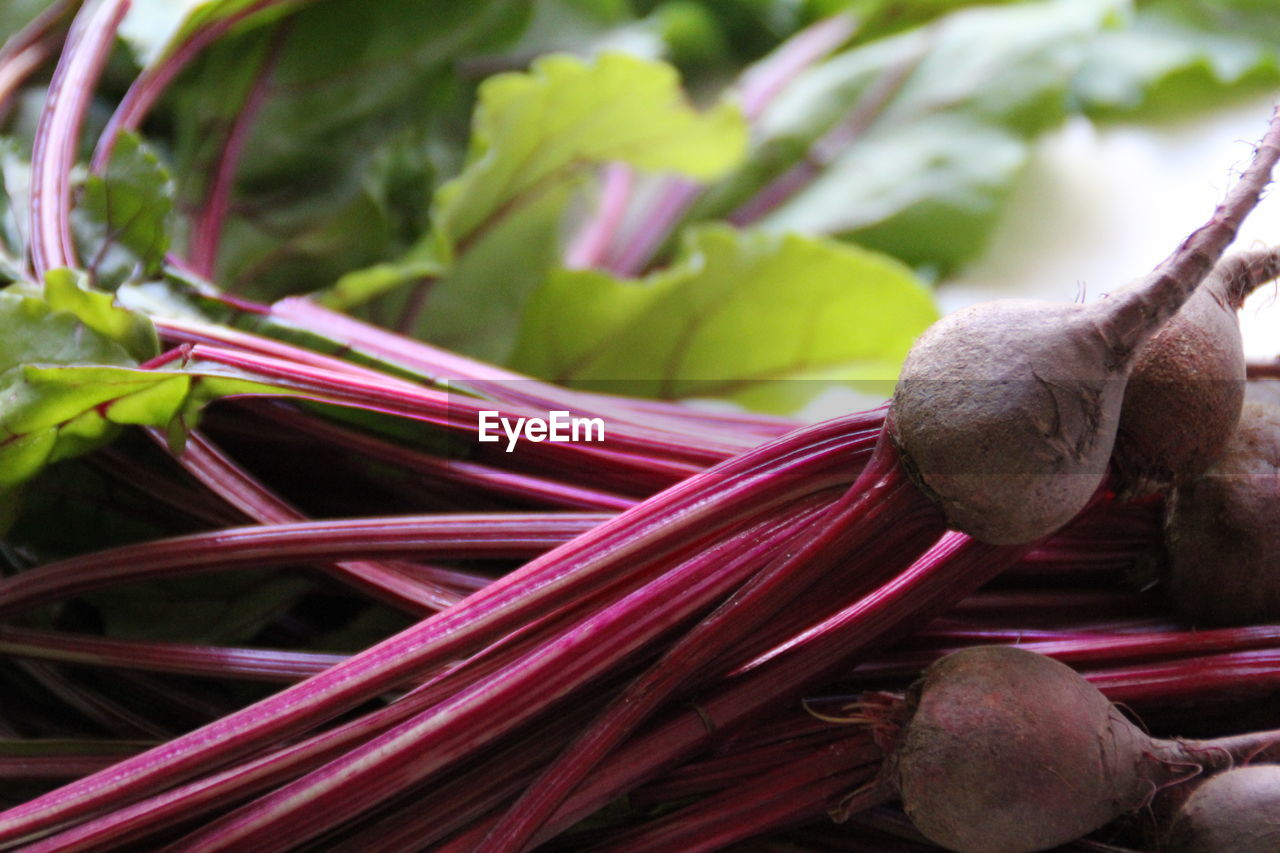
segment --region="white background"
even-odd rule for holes
[[[1040,141],[1029,169],[1018,184],[986,254],[960,274],[939,284],[936,294],[943,312],[994,297],[1027,297],[1061,301],[1075,301],[1083,291],[1087,302],[1151,269],[1174,249],[1180,240],[1208,218],[1252,153],[1252,144],[1264,134],[1276,98],[1268,96],[1168,125],[1118,125],[1098,127],[1079,117]],[[1280,355],[1280,306],[1275,283],[1258,290],[1240,314],[1248,357],[1270,360]],[[1280,186],[1273,186],[1243,228],[1234,246],[1240,248],[1280,243]]]

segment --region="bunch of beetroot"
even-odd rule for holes
[[[0,846],[37,850],[526,850],[548,841],[577,849],[711,849],[786,830],[794,843],[910,850],[927,840],[959,851],[1030,851],[1073,842],[1131,811],[1173,812],[1176,791],[1215,772],[1280,756],[1274,732],[1192,741],[1149,738],[1111,702],[1121,702],[1164,728],[1203,728],[1280,688],[1280,628],[1259,626],[1190,632],[1143,596],[1116,590],[1112,581],[1158,538],[1159,512],[1166,511],[1168,588],[1203,608],[1180,610],[1192,622],[1272,619],[1276,582],[1194,580],[1209,556],[1237,550],[1247,573],[1264,573],[1269,539],[1222,533],[1220,517],[1268,530],[1264,495],[1228,493],[1230,484],[1275,481],[1275,415],[1244,405],[1245,371],[1235,314],[1245,295],[1280,271],[1275,251],[1223,256],[1280,159],[1280,113],[1215,214],[1148,276],[1091,305],[991,302],[946,317],[916,343],[889,407],[810,426],[569,391],[512,376],[296,299],[261,306],[198,283],[202,298],[264,321],[306,327],[358,361],[193,319],[154,318],[167,350],[143,369],[210,385],[229,375],[294,397],[247,393],[216,404],[180,448],[152,429],[155,448],[100,451],[93,463],[152,503],[180,507],[185,533],[46,563],[0,580],[0,648],[23,660],[25,683],[74,707],[103,734],[29,756],[9,731],[0,774],[37,784],[0,815]],[[304,567],[403,614],[403,629],[351,656],[107,638],[34,623],[35,608],[128,583],[284,563]],[[600,447],[540,445],[514,462],[496,454],[463,462],[362,429],[334,413],[369,412],[448,435],[474,435],[480,409],[519,415],[548,407],[609,414],[610,440]],[[29,265],[33,278],[75,265],[66,182],[86,103],[50,96],[37,133]],[[1164,825],[1115,828],[1117,844],[1169,838],[1186,850],[1265,849],[1275,826],[1216,828],[1200,816],[1220,812],[1206,784]],[[237,458],[275,470],[335,456],[335,520],[311,520]],[[81,11],[54,82],[101,72],[123,5],[104,1]],[[66,677],[51,661],[143,671],[127,684],[171,708],[162,725],[132,712],[118,684]],[[252,698],[163,681],[171,675],[286,684]],[[367,500],[428,495],[439,512],[359,514]],[[1208,587],[1244,589],[1271,609],[1208,604]],[[1235,808],[1244,796],[1274,796],[1274,780],[1220,793]],[[47,737],[65,733],[19,714],[24,729]],[[442,376],[466,384],[471,397],[442,392]],[[176,276],[204,266],[171,258]],[[914,829],[885,807],[899,800]]]

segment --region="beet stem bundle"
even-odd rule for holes
[[[851,417],[801,430],[709,470],[628,511],[498,581],[455,606],[298,685],[113,768],[111,773],[93,775],[0,815],[0,841],[19,839],[66,821],[122,805],[208,769],[213,758],[221,764],[303,730],[446,660],[481,637],[518,625],[522,614],[535,613],[553,601],[564,607],[569,600],[617,582],[616,571],[626,562],[635,570],[653,566],[686,542],[704,537],[708,518],[735,518],[749,509],[757,513],[786,502],[788,496],[816,492],[829,482],[831,463],[859,445],[871,449],[866,427],[880,424],[878,414]],[[763,496],[760,487],[773,484],[777,492]]]
[[[937,511],[926,511],[921,519],[912,519],[912,513],[923,506],[919,494],[902,476],[896,453],[883,435],[863,474],[819,522],[820,530],[805,546],[779,559],[775,566],[756,575],[743,589],[676,642],[652,668],[620,694],[599,719],[550,766],[486,839],[485,848],[497,851],[519,850],[584,777],[690,676],[731,648],[787,607],[809,585],[834,568],[837,559],[859,569],[867,565],[862,552],[876,536],[891,538],[902,557],[908,560],[944,531]]]

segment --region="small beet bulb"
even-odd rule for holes
[[[1154,739],[1130,722],[1105,696],[1067,665],[1033,652],[1005,646],[982,646],[955,652],[930,666],[907,695],[905,721],[886,766],[889,779],[899,792],[904,809],[917,828],[933,842],[960,853],[1032,853],[1072,841],[1147,803],[1156,791],[1204,772],[1216,771],[1274,744],[1280,734],[1267,732],[1208,741]]]
[[[1166,850],[1170,853],[1275,853],[1280,850],[1280,764],[1258,764],[1224,772],[1203,783],[1180,808],[1171,825]]]
[[[1089,306],[1010,300],[979,304],[952,314],[933,326],[916,342],[905,363],[893,399],[892,434],[907,468],[924,491],[940,505],[951,527],[991,544],[1019,544],[1032,541],[1064,525],[1082,509],[1102,482],[1112,450],[1129,363],[1123,352],[1115,350],[1125,336],[1109,330],[1107,303]]]
[[[1236,253],[1221,260],[1187,302],[1138,353],[1125,392],[1113,458],[1121,490],[1136,495],[1158,491],[1199,475],[1218,459],[1235,430],[1244,401],[1246,365],[1237,313],[1251,291],[1280,274],[1280,250],[1268,249]]]
[[[1065,665],[1047,657],[1010,647],[980,647],[951,654],[929,668],[913,690],[915,702],[895,759],[896,779],[905,810],[918,829],[934,842],[963,853],[1017,853],[1040,850],[1073,840],[1144,804],[1152,792],[1151,772],[1163,783],[1164,767],[1148,764],[1145,755],[1150,739],[1123,717],[1104,696]]]
[[[1280,618],[1280,508],[1280,407],[1250,402],[1244,405],[1238,426],[1217,462],[1199,476],[1175,488],[1166,505],[1165,533],[1166,583],[1171,606],[1184,619],[1196,625],[1221,624],[1247,624]]]
[[[1092,305],[1005,300],[972,306],[943,318],[918,339],[905,361],[893,398],[890,431],[906,467],[923,491],[938,503],[951,526],[983,542],[1000,545],[1024,544],[1054,532],[1082,510],[1104,481],[1114,447],[1127,381],[1139,350],[1178,311],[1213,268],[1258,198],[1280,153],[1280,115],[1278,111],[1245,174],[1212,216],[1149,275]]]

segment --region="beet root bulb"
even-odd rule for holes
[[[1219,460],[1199,477],[1175,488],[1166,508],[1165,539],[1168,596],[1175,612],[1194,624],[1246,624],[1280,618],[1280,530],[1275,521],[1280,508],[1280,408],[1247,402],[1237,428]]]
[[[928,668],[908,699],[910,716],[892,764],[904,808],[916,827],[934,842],[961,853],[1019,853],[1046,849],[1078,838],[1145,803],[1166,773],[1164,765],[1149,758],[1150,739],[1120,714],[1102,694],[1063,663],[1012,647],[981,647],[954,653]]]
[[[1235,253],[1221,260],[1173,318],[1139,351],[1126,388],[1113,458],[1122,490],[1134,495],[1151,493],[1200,475],[1221,456],[1238,422],[1244,399],[1246,365],[1237,313],[1248,294],[1280,273],[1280,251],[1269,249]]]
[[[1255,204],[1280,154],[1280,114],[1278,110],[1248,169],[1205,225],[1196,230],[1148,275],[1093,305],[1043,303],[1023,300],[988,302],[948,315],[925,332],[909,352],[893,397],[889,431],[912,478],[941,508],[951,527],[985,543],[999,545],[1027,544],[1055,532],[1083,509],[1104,481],[1115,444],[1126,385],[1139,351],[1183,306],[1216,264]]]
[[[1102,331],[1103,317],[1098,307],[1013,300],[979,304],[944,318],[919,339],[906,360],[893,399],[892,437],[917,484],[938,503],[952,527],[990,544],[1019,544],[1032,541],[1066,524],[1087,504],[1106,474],[1124,393],[1124,373],[1109,352],[1110,340]]]
[[[1166,849],[1171,853],[1274,853],[1280,849],[1280,765],[1263,764],[1238,768],[1215,776],[1202,784],[1180,808],[1171,825]]]

